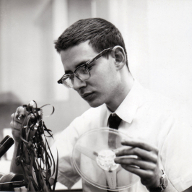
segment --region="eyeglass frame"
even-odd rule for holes
[[[101,57],[107,52],[113,49],[113,47],[109,47],[111,48],[107,48],[102,51],[95,56],[94,58],[87,62],[83,64],[78,66],[72,73],[68,74],[64,74],[57,82],[58,84],[62,84],[66,86],[68,88],[73,88],[68,85],[64,83],[63,82],[68,78],[70,78],[70,76],[73,76],[78,78],[79,80],[84,81],[88,80],[91,76],[90,71],[88,66],[92,63],[97,60]],[[78,76],[79,75],[75,73],[80,67],[84,67],[82,66],[86,66],[86,70],[88,71],[89,77],[88,79],[84,80],[83,80]]]

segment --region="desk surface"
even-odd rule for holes
[[[57,181],[56,187],[56,191],[61,192],[68,192],[66,191],[74,192],[78,192],[82,191],[82,184],[81,180],[79,181],[73,186],[71,190],[68,190],[67,187],[62,184],[58,182]],[[10,171],[10,166],[11,162],[9,159],[8,161],[3,158],[1,158],[0,163],[0,172],[5,173],[7,173],[7,175]]]

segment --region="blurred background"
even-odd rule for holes
[[[192,109],[192,5],[192,0],[87,0],[0,0],[0,141],[5,135],[10,133],[9,124],[11,120],[10,116],[20,104],[28,104],[31,100],[35,100],[39,107],[45,104],[52,104],[55,108],[55,113],[48,118],[44,119],[47,126],[55,134],[62,130],[76,117],[89,108],[88,104],[84,101],[73,90],[69,90],[55,82],[62,76],[64,72],[59,56],[54,49],[54,42],[63,31],[70,25],[79,19],[93,17],[100,17],[112,22],[119,28],[124,37],[128,54],[129,66],[134,77],[145,87],[183,103],[187,108]]]

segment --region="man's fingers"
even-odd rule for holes
[[[117,163],[125,166],[129,166],[142,169],[145,170],[153,170],[157,167],[156,166],[154,163],[145,161],[139,159],[126,157],[116,157],[115,159],[115,163]]]
[[[141,141],[131,140],[125,140],[121,142],[123,146],[115,150],[116,158],[115,157],[115,162],[120,164],[124,169],[137,175],[141,178],[141,182],[146,186],[155,186],[159,185],[160,172],[159,165],[158,149],[151,145]],[[132,157],[136,155],[136,158]]]
[[[10,124],[12,128],[16,128],[16,129],[21,127],[21,124],[25,123],[24,122],[24,120],[27,114],[26,108],[25,108],[22,106],[21,106],[17,108],[15,114],[14,112],[11,116],[11,122]]]
[[[131,139],[129,140],[124,140],[120,143],[123,145],[127,146],[136,147],[149,151],[154,151],[157,155],[158,153],[158,149],[153,146],[150,145],[146,143],[145,142],[132,140]]]
[[[22,122],[21,118],[20,120],[16,117],[18,117],[18,113],[16,112],[12,114],[11,117],[11,123],[9,123],[13,126],[16,126],[17,122],[19,124],[23,123]]]
[[[20,130],[21,128],[21,123],[15,122],[16,121],[11,121],[10,125],[12,129]]]
[[[129,156],[134,155],[141,159],[142,159],[156,163],[158,159],[158,157],[156,153],[150,151],[150,152],[140,148],[136,147],[132,148],[128,147],[127,148],[125,147],[121,147],[123,148],[119,148],[115,150],[115,153],[117,157],[122,156]]]
[[[18,107],[16,112],[19,114],[19,118],[18,116],[19,120],[21,117],[25,117],[27,114],[26,108],[22,106]]]
[[[11,115],[12,121],[14,121],[21,124],[22,120],[23,122],[23,117],[21,117],[18,113],[14,113]],[[19,119],[19,117],[20,117],[20,118]]]
[[[149,178],[153,176],[153,172],[149,170],[146,170],[140,169],[136,167],[131,166],[123,164],[122,166],[121,164],[122,167],[130,172],[135,174],[142,178]]]
[[[26,111],[25,107],[21,106],[20,106],[16,109],[16,113],[24,115]]]

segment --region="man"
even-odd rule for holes
[[[183,116],[176,112],[174,104],[168,100],[146,90],[133,78],[129,70],[125,45],[122,36],[116,27],[107,21],[99,18],[79,20],[67,29],[62,34],[55,43],[55,48],[60,55],[64,67],[65,73],[58,82],[77,91],[82,98],[88,102],[91,108],[79,117],[74,120],[62,133],[56,143],[58,148],[60,159],[58,181],[70,188],[80,177],[73,167],[70,161],[74,144],[82,134],[91,129],[109,126],[108,119],[111,113],[121,118],[118,130],[132,138],[121,142],[124,147],[116,149],[116,155],[115,162],[119,164],[126,170],[140,177],[140,181],[129,189],[123,191],[187,191],[192,191],[192,170],[190,167],[192,164],[192,145],[191,141],[192,135],[192,130]],[[90,191],[104,191],[95,187],[83,180],[83,190],[87,192]],[[11,124],[13,128],[20,126],[16,118],[20,112],[20,107],[12,117],[13,118]],[[13,129],[13,134],[18,140],[19,133]],[[12,162],[12,170],[16,172],[18,168]]]

